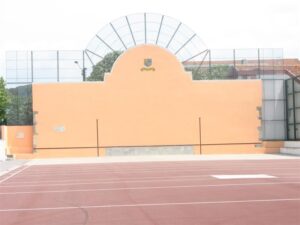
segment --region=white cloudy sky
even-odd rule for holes
[[[84,49],[89,41],[100,28],[112,20],[128,14],[147,12],[164,14],[178,19],[194,30],[204,41],[208,47],[213,49],[218,48],[284,48],[286,57],[300,57],[300,0],[177,0],[60,0],[0,0],[0,73],[4,73],[4,66],[5,50],[63,50]]]

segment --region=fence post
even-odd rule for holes
[[[202,145],[201,132],[202,134],[201,125],[201,117],[199,117],[199,122],[198,120],[199,124],[199,142],[200,156],[202,153]]]
[[[234,73],[234,77],[237,76],[238,76],[236,68],[236,62],[235,53],[235,49],[233,49],[233,61]]]
[[[57,82],[61,81],[60,80],[59,73],[59,68],[60,70],[59,65],[59,51],[57,51]]]
[[[294,140],[296,140],[296,135],[297,137],[296,132],[297,132],[296,125],[296,114],[295,110],[296,112],[295,101],[295,78],[293,78],[292,81],[292,90],[293,106],[293,117],[294,133]]]
[[[288,140],[290,139],[289,134],[289,109],[288,94],[289,96],[288,89],[288,80],[290,79],[288,79],[284,81],[285,85],[285,94],[286,100],[285,98],[286,102],[285,104],[286,108],[286,139]]]
[[[209,48],[209,75],[211,78],[211,51]]]
[[[258,48],[258,70],[259,80],[261,77],[261,72],[260,65],[261,67],[260,62],[260,48]]]
[[[98,123],[98,119],[96,119],[96,131],[97,139],[96,137],[97,143],[97,156],[99,157],[100,156],[99,151],[99,132]]]
[[[32,84],[34,80],[34,75],[33,62],[33,51],[31,51],[31,80]]]

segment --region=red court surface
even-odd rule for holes
[[[73,224],[106,225],[193,225],[206,224],[221,225],[300,225],[300,159],[293,159],[289,160],[203,161],[127,163],[78,164],[66,165],[42,165],[24,166],[0,178],[0,225],[69,225]],[[212,177],[211,175],[232,175],[235,174],[264,174],[276,176],[276,178],[229,179],[223,180]]]

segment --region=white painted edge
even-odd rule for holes
[[[266,182],[264,183],[240,183],[222,184],[218,184],[196,185],[184,185],[162,186],[155,186],[135,187],[131,187],[111,188],[107,188],[85,189],[75,189],[55,190],[37,191],[33,191],[11,192],[0,192],[0,195],[8,195],[27,194],[31,194],[50,193],[60,193],[81,192],[92,192],[109,191],[113,191],[134,190],[144,190],[165,189],[176,189],[191,188],[195,188],[216,187],[214,188],[222,187],[243,186],[254,186],[273,185],[277,185],[296,184],[300,184],[300,182]]]
[[[153,162],[186,161],[202,161],[237,160],[270,160],[293,159],[299,159],[299,157],[290,155],[270,154],[227,154],[221,155],[215,154],[217,155],[157,155],[135,156],[116,156],[94,157],[62,158],[40,159],[34,159],[29,162],[29,164],[38,165],[53,165],[76,164],[103,163],[124,163],[131,162],[135,163],[142,162]]]
[[[229,175],[210,175],[213,177],[219,179],[256,179],[273,178],[278,178],[276,177],[271,175],[263,174],[233,174]]]
[[[171,202],[163,203],[146,203],[130,204],[126,204],[104,205],[89,205],[85,206],[83,205],[77,206],[55,207],[51,207],[29,208],[18,208],[4,209],[0,209],[0,212],[8,212],[29,211],[39,211],[60,210],[69,210],[82,208],[86,209],[95,208],[114,208],[135,207],[152,207],[167,206],[188,205],[195,205],[216,204],[228,204],[249,203],[254,203],[275,202],[297,201],[300,201],[300,198],[286,198],[284,199],[253,199],[249,200],[223,201],[213,201],[191,202],[175,202],[169,203]]]
[[[10,182],[7,184],[2,184],[0,188],[4,188],[35,187],[40,187],[61,186],[74,186],[85,185],[106,184],[116,184],[133,183],[144,183],[163,182],[161,183],[168,182],[176,182],[197,181],[207,181],[211,180],[211,178],[199,177],[196,177],[192,178],[186,178],[172,179],[168,178],[154,179],[131,179],[125,180],[127,179],[113,180],[103,180],[99,179],[92,181],[88,180],[83,182],[79,182],[78,180],[73,180],[73,182],[44,182],[22,183],[18,183]],[[279,177],[277,178],[281,180],[288,179],[300,179],[300,176],[290,176],[288,177]]]

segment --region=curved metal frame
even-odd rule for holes
[[[115,51],[125,51],[130,48],[142,44],[150,44],[157,45],[168,50],[172,53],[183,63],[187,63],[191,61],[196,61],[200,62],[204,60],[206,54],[201,54],[208,50],[202,40],[189,28],[182,23],[170,17],[158,14],[143,13],[141,14],[127,15],[109,23],[109,24],[101,29],[89,43],[85,49],[85,53],[93,66],[104,58],[106,54]]]

